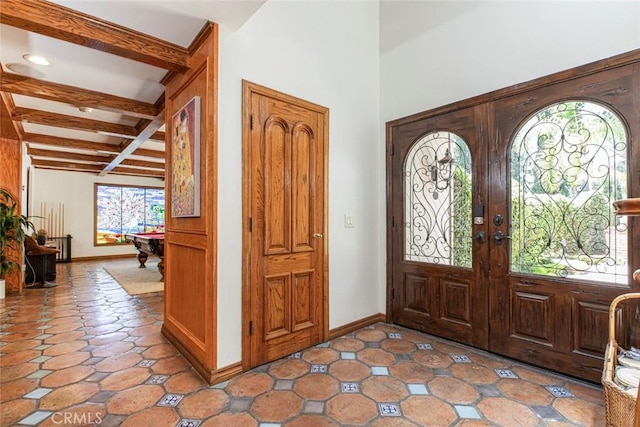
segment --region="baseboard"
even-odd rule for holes
[[[116,254],[114,255],[93,256],[79,257],[72,257],[72,261],[83,261],[104,260],[115,259],[132,258],[136,259],[136,254]]]
[[[378,313],[345,325],[336,328],[329,331],[329,338],[330,340],[347,334],[371,325],[377,323],[386,321],[386,315],[382,313]]]
[[[237,375],[241,374],[243,371],[241,362],[236,363],[219,369],[211,369],[204,365],[190,352],[188,348],[184,346],[170,330],[163,325],[160,332],[176,347],[183,357],[185,357],[191,364],[194,368],[209,385],[214,385],[232,378]]]

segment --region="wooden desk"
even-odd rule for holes
[[[137,258],[140,264],[138,268],[146,268],[145,263],[148,258],[148,254],[155,254],[160,258],[160,262],[158,264],[158,268],[162,276],[162,280],[164,280],[164,233],[126,233],[125,238],[127,242],[133,242],[135,247],[139,251]]]

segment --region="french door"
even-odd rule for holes
[[[630,272],[640,265],[630,243],[638,238],[632,218],[616,217],[611,202],[637,194],[637,184],[628,179],[639,165],[637,150],[632,150],[632,141],[640,134],[637,119],[640,109],[632,94],[640,92],[638,65],[631,64],[553,83],[533,85],[531,90],[500,91],[496,97],[478,97],[476,102],[467,102],[388,123],[389,158],[388,162],[389,270],[388,314],[393,322],[592,381],[600,381],[607,338],[609,305],[614,296],[637,289]],[[618,317],[621,326],[630,321],[631,308],[625,306]],[[620,342],[626,342],[628,336],[619,336]]]

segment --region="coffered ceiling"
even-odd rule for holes
[[[164,177],[164,81],[174,73],[184,72],[189,66],[189,51],[210,27],[208,21],[238,29],[261,5],[264,1],[178,1],[162,2],[140,1],[82,1],[50,2],[39,0],[0,0],[0,87],[2,120],[0,124],[3,137],[17,137],[27,143],[27,153],[34,167],[87,172],[100,175],[113,174]],[[28,54],[44,56],[50,65],[33,64],[26,59]]]

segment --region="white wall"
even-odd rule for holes
[[[93,205],[94,195],[94,183],[119,184],[164,187],[164,181],[156,178],[143,178],[118,175],[109,175],[105,177],[100,177],[86,173],[60,171],[31,168],[31,184],[29,198],[29,216],[40,216],[41,203],[45,203],[48,208],[53,207],[57,208],[59,203],[64,203],[64,212],[65,234],[72,234],[72,258],[94,256],[104,256],[124,254],[130,254],[134,257],[137,252],[132,246],[107,246],[95,247],[92,232],[95,228],[94,222],[95,214]],[[36,217],[33,221],[38,229],[41,221]]]
[[[640,48],[640,1],[481,1],[466,3],[464,8],[459,2],[420,2],[390,2],[381,6],[383,12],[387,6],[395,9],[394,18],[411,26],[410,38],[381,55],[381,118],[384,122],[553,73],[635,49]],[[421,31],[414,27],[425,24]],[[433,18],[435,12],[440,20]]]
[[[378,6],[376,2],[320,1],[316,2],[268,1],[236,33],[220,28],[219,95],[219,160],[218,289],[218,367],[241,361],[242,234],[241,105],[241,80],[245,79],[330,108],[329,161],[329,283],[330,329],[385,310],[379,297],[385,278],[380,274],[384,261],[378,249],[385,227],[378,201],[384,198],[384,170],[378,167],[383,146],[379,136],[379,93]],[[355,228],[347,229],[342,226],[345,212],[355,215]]]

